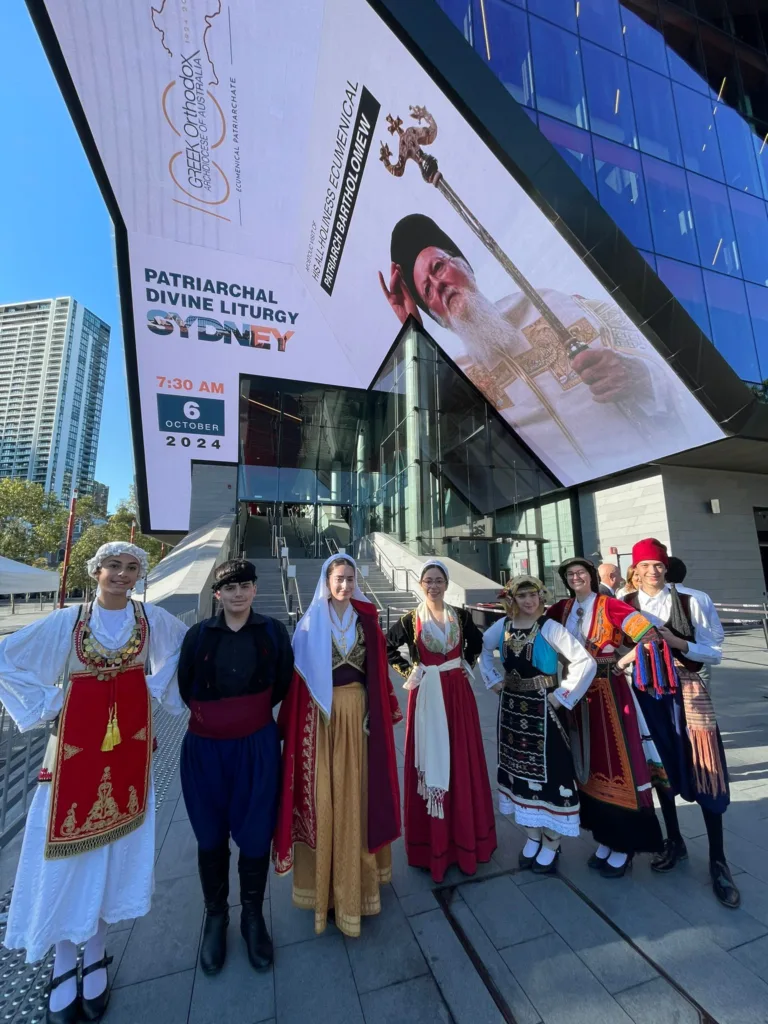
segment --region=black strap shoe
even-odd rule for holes
[[[539,875],[546,875],[555,874],[557,870],[557,865],[561,850],[559,846],[555,853],[553,860],[548,864],[543,864],[536,860],[535,859],[531,867],[532,872]]]
[[[590,856],[587,862],[588,867],[594,870],[601,871],[603,867],[607,862],[607,858],[598,857],[596,852]]]
[[[527,870],[531,868],[541,848],[541,843],[532,857],[526,857],[521,849],[518,858],[519,866],[521,870]]]
[[[226,957],[227,930],[229,923],[228,903],[229,889],[229,864],[230,852],[228,845],[212,851],[198,851],[198,864],[206,911],[200,953],[200,967],[206,975],[217,975],[223,968]]]
[[[605,878],[620,878],[624,876],[626,872],[632,865],[633,855],[629,855],[621,867],[615,867],[609,864],[607,858],[603,863],[600,870],[601,876]]]
[[[83,1019],[89,1022],[99,1021],[107,1010],[110,994],[110,988],[107,980],[104,991],[92,999],[81,997],[81,1007]],[[81,978],[84,978],[90,974],[102,969],[106,970],[113,961],[113,957],[105,955],[102,959],[82,968]]]
[[[667,838],[664,842],[664,851],[651,859],[651,869],[657,872],[664,873],[673,870],[677,863],[688,859],[687,849],[683,839],[671,839]]]
[[[80,1018],[80,1008],[79,985],[75,998],[69,1005],[59,1010],[51,1010],[49,1005],[46,1012],[46,1024],[75,1024]],[[48,986],[48,995],[65,982],[78,977],[79,972],[77,965],[74,968],[57,977],[51,976]]]
[[[731,909],[736,909],[740,906],[741,900],[740,893],[734,882],[728,865],[723,861],[715,861],[710,863],[710,870],[713,886],[713,890],[718,900],[725,906]]]
[[[241,853],[238,864],[241,890],[241,933],[245,941],[249,961],[255,970],[264,970],[273,963],[273,944],[263,916],[263,903],[270,862],[269,854],[259,858],[247,858]]]

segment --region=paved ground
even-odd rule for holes
[[[176,776],[171,777],[158,813],[157,887],[153,911],[147,918],[113,927],[108,946],[115,958],[113,995],[106,1024],[256,1024],[270,1021],[274,1024],[387,1024],[391,1022],[481,1024],[510,1021],[520,1024],[695,1024],[766,1024],[768,1020],[768,702],[768,654],[760,634],[730,636],[726,661],[713,678],[719,718],[729,755],[734,799],[726,819],[726,848],[743,895],[743,909],[733,912],[718,905],[709,889],[704,828],[698,808],[685,806],[679,811],[691,858],[670,876],[654,876],[643,857],[623,880],[604,880],[585,867],[592,845],[586,840],[567,840],[558,877],[542,879],[516,870],[522,835],[507,819],[499,818],[499,850],[473,881],[451,872],[444,887],[434,888],[427,874],[407,867],[401,840],[394,849],[394,884],[384,890],[382,916],[365,921],[360,940],[345,939],[331,924],[323,937],[313,935],[311,915],[291,907],[290,880],[270,879],[268,914],[276,947],[274,970],[259,976],[247,964],[234,909],[230,935],[230,955],[224,972],[214,980],[203,976],[196,966],[202,916],[195,847]],[[494,757],[495,697],[477,687],[489,765]],[[11,880],[16,853],[11,847],[0,856],[0,882]],[[6,1020],[31,1020],[21,1001]],[[402,762],[403,726],[395,732]],[[237,891],[233,856],[233,893]]]

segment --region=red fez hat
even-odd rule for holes
[[[635,544],[632,549],[632,561],[634,565],[644,561],[652,561],[662,563],[665,567],[668,566],[669,558],[666,546],[661,542],[654,538],[646,538]]]

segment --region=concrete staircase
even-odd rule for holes
[[[362,591],[370,598],[372,592],[385,610],[390,609],[390,618],[392,622],[406,610],[410,610],[418,604],[418,599],[411,592],[394,589],[390,580],[378,566],[375,562],[360,561],[359,565],[368,565],[368,576]]]
[[[258,590],[254,608],[259,613],[273,617],[288,627],[289,619],[284,600],[278,559],[262,557],[248,559],[255,566],[258,579],[257,585]]]

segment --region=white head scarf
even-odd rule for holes
[[[332,668],[332,635],[329,602],[331,597],[327,582],[327,571],[332,564],[341,560],[347,561],[357,572],[356,560],[346,554],[337,554],[327,559],[323,565],[318,583],[312,600],[297,626],[293,639],[293,645],[296,669],[305,682],[313,699],[325,717],[330,718],[333,691]],[[369,602],[356,582],[353,599],[362,602]]]
[[[425,598],[418,607],[417,614],[421,624],[424,642],[432,649],[445,653],[458,643],[458,620],[454,610],[446,602],[444,606],[444,619],[442,623],[437,620],[430,609]],[[430,568],[437,568],[444,574],[447,583],[450,583],[450,574],[444,563],[436,559],[430,559],[423,565],[420,576],[420,582]]]
[[[140,565],[140,578],[146,577],[148,570],[148,555],[146,551],[126,541],[114,541],[103,544],[87,563],[88,575],[97,580],[98,571],[106,559],[117,555],[126,554],[135,557]]]

